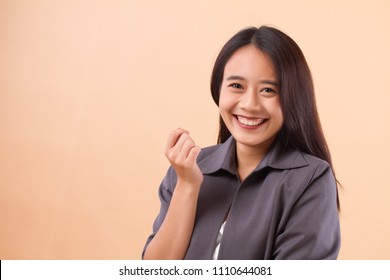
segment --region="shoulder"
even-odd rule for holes
[[[323,200],[327,197],[333,201],[337,191],[336,184],[336,180],[332,168],[328,162],[315,156],[301,152],[297,151],[298,154],[299,152],[307,164],[307,165],[296,171],[298,172],[294,175],[299,178],[301,178],[296,180],[301,182],[301,186],[297,188],[302,190],[301,191],[314,196],[322,197]]]
[[[284,149],[280,145],[276,145],[271,148],[265,159],[264,165],[267,165],[272,168],[282,170],[296,170],[298,173],[303,172],[308,172],[310,173],[316,170],[320,171],[330,169],[330,165],[326,161],[312,155],[303,152],[299,150],[290,148]]]
[[[319,158],[301,151],[292,149],[285,150],[279,149],[275,149],[270,155],[266,165],[271,168],[272,179],[279,182],[285,186],[286,190],[294,190],[300,193],[304,192],[307,188],[323,185],[331,186],[332,189],[335,186],[336,182],[333,172],[328,162]]]
[[[296,153],[300,153],[301,155],[307,163],[309,165],[313,167],[326,168],[330,168],[330,166],[328,162],[315,156],[303,152],[297,151],[296,152]]]
[[[307,177],[309,185],[310,184],[314,183],[317,181],[327,181],[327,185],[334,185],[336,181],[334,176],[333,171],[329,163],[326,161],[315,156],[305,153],[298,151],[297,152],[298,154],[299,152],[307,164],[307,166],[303,167],[302,173],[303,172]]]
[[[328,162],[315,156],[300,152],[303,157],[308,164],[308,169],[312,170],[313,178],[314,179],[318,177],[327,174],[334,178],[332,169]]]

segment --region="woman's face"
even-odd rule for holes
[[[266,55],[253,45],[249,45],[239,49],[234,53],[225,66],[223,79],[220,92],[219,107],[221,116],[228,129],[235,139],[238,145],[242,145],[267,150],[274,140],[281,128],[283,123],[283,119],[278,88],[277,79],[272,62]]]

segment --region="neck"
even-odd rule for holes
[[[236,149],[237,163],[237,168],[240,179],[242,181],[255,169],[264,157],[268,151],[271,145],[267,145],[267,147],[261,147],[261,148],[254,146],[249,146],[237,143]]]

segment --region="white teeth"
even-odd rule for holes
[[[257,126],[264,122],[266,120],[264,119],[248,119],[241,116],[237,116],[238,121],[242,124],[244,125],[251,126]]]

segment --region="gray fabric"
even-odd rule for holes
[[[274,145],[254,171],[242,182],[238,180],[235,155],[235,140],[231,137],[223,144],[204,148],[198,158],[198,164],[204,175],[204,179],[199,196],[195,223],[191,241],[184,259],[211,259],[220,227],[229,210],[218,259],[336,259],[340,248],[340,232],[338,212],[336,202],[336,182],[328,163],[315,157],[293,150],[281,152],[278,146]],[[144,251],[160,227],[165,217],[176,182],[176,174],[171,166],[160,186],[159,193],[162,208],[153,225],[153,232],[147,240]]]

